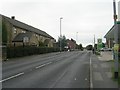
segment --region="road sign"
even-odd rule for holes
[[[102,43],[102,39],[97,39],[97,49],[99,50],[103,47]]]
[[[119,44],[114,44],[114,51],[118,51],[119,49]]]

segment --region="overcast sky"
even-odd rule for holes
[[[16,19],[20,21],[33,26],[46,32],[52,36],[57,40],[58,40],[58,36],[60,35],[60,17],[63,17],[62,22],[62,35],[64,35],[69,39],[74,38],[72,39],[77,40],[78,45],[80,43],[82,43],[84,47],[85,46],[89,44],[93,44],[94,37],[94,33],[96,37],[96,41],[97,43],[97,38],[102,38],[103,40],[103,42],[105,42],[104,35],[109,31],[113,24],[113,10],[112,1],[114,0],[1,0],[0,3],[0,13],[8,17],[15,16]],[[117,3],[120,0],[116,0]]]

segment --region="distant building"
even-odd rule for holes
[[[72,39],[71,40],[67,39],[67,44],[68,48],[72,50],[76,49],[76,41]]]
[[[41,44],[39,43],[43,43],[48,47],[53,47],[54,42],[55,44],[55,39],[51,36],[45,32],[32,26],[26,24],[22,22],[15,19],[15,16],[13,16],[10,18],[0,14],[0,18],[1,18],[0,20],[3,20],[1,21],[2,23],[2,44],[7,46],[10,47],[16,46],[27,45],[31,46],[32,45],[38,46]]]

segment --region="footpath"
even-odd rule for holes
[[[92,86],[93,90],[95,88],[108,88],[114,90],[118,90],[118,82],[113,80],[112,66],[113,67],[114,67],[114,63],[111,61],[113,60],[112,56],[112,52],[101,52],[101,55],[99,56],[97,56],[93,54],[91,54],[91,64],[92,62],[91,66],[92,70],[91,69],[92,73],[92,78],[91,76],[92,80],[91,78],[92,82]]]

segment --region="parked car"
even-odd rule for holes
[[[106,48],[101,48],[100,51],[113,51],[111,50],[113,49],[109,48],[104,47]]]

